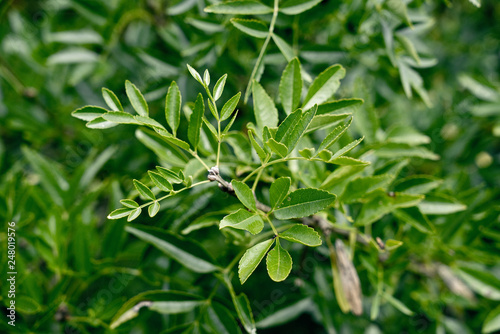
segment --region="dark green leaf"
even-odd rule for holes
[[[288,151],[288,148],[283,144],[276,141],[275,139],[271,138],[265,143],[267,145],[266,146],[270,148],[270,150],[278,155],[283,158],[287,155]]]
[[[326,101],[336,92],[340,85],[340,81],[345,75],[345,69],[340,65],[332,65],[320,74],[314,81],[309,89],[304,101],[303,105],[303,109],[307,110],[311,108],[316,104],[321,104]]]
[[[261,21],[253,19],[249,20],[250,19],[240,19],[234,18],[229,21],[236,27],[236,28],[249,35],[258,38],[266,38],[269,33],[268,27]]]
[[[287,230],[279,234],[279,237],[289,241],[303,244],[307,246],[314,247],[321,246],[322,242],[320,235],[312,228],[308,226],[301,224],[296,224]]]
[[[254,195],[252,191],[245,183],[238,181],[232,180],[231,184],[238,198],[244,206],[251,210],[255,212],[256,210],[256,204]]]
[[[142,197],[146,199],[154,200],[156,199],[152,191],[145,185],[139,181],[134,179],[133,182],[135,187],[141,196]]]
[[[274,209],[281,204],[288,194],[290,188],[291,182],[291,178],[287,177],[280,177],[273,182],[270,187],[269,192],[270,200],[272,209]]]
[[[339,126],[332,130],[322,142],[319,147],[318,149],[318,153],[324,149],[327,149],[332,145],[339,140],[341,136],[345,133],[351,124],[352,122],[352,118],[350,118],[348,122],[346,124],[342,125]]]
[[[120,203],[125,206],[129,208],[135,208],[139,207],[139,204],[136,202],[132,200],[128,199],[123,199],[119,201],[121,202]]]
[[[290,62],[289,62],[283,73],[280,81],[279,90],[280,99],[286,114],[289,114],[299,106],[302,90],[302,81],[300,64],[299,59],[295,58]]]
[[[171,183],[179,184],[183,182],[185,180],[182,178],[180,178],[178,174],[173,171],[166,168],[160,166],[156,166],[156,168],[161,175],[165,178]]]
[[[264,162],[266,158],[267,155],[261,146],[258,144],[253,135],[253,132],[250,130],[249,129],[248,134],[249,138],[252,145],[255,150],[261,161],[262,162]]]
[[[180,91],[175,81],[170,84],[166,97],[165,104],[165,113],[166,119],[168,124],[172,130],[173,135],[176,136],[176,134],[180,121],[181,95]]]
[[[252,92],[254,104],[254,113],[256,121],[257,128],[259,131],[263,131],[264,126],[272,127],[276,127],[278,124],[278,112],[275,106],[273,101],[261,85],[255,80],[252,84]]]
[[[334,202],[336,196],[326,191],[312,188],[308,188],[304,189],[299,189],[291,193],[274,212],[276,218],[281,219],[302,218],[316,213],[317,212],[326,208]]]
[[[169,192],[174,189],[173,188],[170,182],[162,175],[161,174],[150,171],[148,171],[148,173],[151,179],[156,186],[161,190],[165,192]]]
[[[205,108],[203,96],[199,93],[197,97],[193,111],[190,117],[190,121],[188,127],[188,138],[192,145],[195,150],[198,146],[202,124],[202,119],[204,114]]]

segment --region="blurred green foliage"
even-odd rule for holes
[[[219,323],[230,333],[246,330],[252,313],[259,333],[402,333],[488,333],[500,330],[500,251],[500,59],[500,3],[454,0],[407,1],[387,0],[319,1],[288,1],[288,5],[307,3],[315,5],[300,14],[280,12],[275,19],[273,37],[266,43],[265,31],[272,23],[273,1],[262,1],[272,11],[254,15],[217,14],[215,1],[191,0],[172,1],[72,0],[21,1],[0,2],[0,220],[5,223],[0,234],[3,249],[7,239],[7,222],[16,222],[17,314],[16,331],[24,333],[191,332],[222,332]],[[123,83],[129,79],[143,92],[152,118],[163,121],[164,98],[173,79],[178,83],[184,103],[194,102],[201,86],[193,80],[185,65],[210,70],[213,85],[218,77],[228,73],[223,102],[241,91],[242,95],[233,129],[246,132],[248,122],[255,122],[252,99],[243,102],[248,85],[255,78],[277,102],[282,71],[293,57],[299,57],[306,87],[327,67],[339,62],[347,71],[335,99],[358,97],[366,102],[355,110],[353,124],[341,144],[362,136],[366,139],[351,155],[370,159],[372,165],[363,171],[345,171],[318,164],[294,164],[275,168],[263,178],[256,195],[264,199],[274,176],[292,176],[297,184],[325,188],[342,198],[327,214],[350,248],[363,292],[364,316],[343,313],[335,296],[328,244],[316,248],[288,247],[295,262],[290,276],[283,283],[273,283],[261,266],[243,286],[229,273],[224,277],[197,273],[131,234],[126,219],[108,220],[107,215],[120,206],[120,199],[137,197],[132,179],[146,181],[145,173],[160,164],[172,167],[171,155],[153,147],[146,132],[137,132],[129,125],[99,131],[88,128],[70,112],[85,105],[105,106],[100,87],[112,89],[127,110],[131,110]],[[135,224],[154,226],[185,240],[198,242],[220,265],[227,265],[251,243],[248,234],[218,231],[217,225],[224,216],[238,208],[238,201],[209,183],[163,201],[161,211],[153,219],[141,214]],[[392,193],[426,194],[425,200],[410,208],[377,211]],[[235,180],[250,172],[244,162],[248,155],[226,146],[225,158],[236,167],[222,171]],[[186,309],[182,313],[148,310],[148,301],[181,301]],[[133,305],[143,306],[137,317],[112,329],[109,325]],[[2,303],[7,305],[7,252],[1,251]],[[245,33],[245,19],[258,19],[251,36]],[[353,229],[372,240],[368,245],[354,241]],[[179,132],[185,141],[187,124],[183,107]],[[0,324],[1,332],[13,332],[4,315]],[[386,251],[372,243],[377,236],[385,241]],[[365,219],[366,226],[355,226],[350,218]],[[309,148],[324,138],[310,136]],[[209,307],[202,302],[209,297],[214,299]],[[280,110],[280,121],[287,115]]]

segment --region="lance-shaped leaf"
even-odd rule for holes
[[[260,159],[262,163],[265,161],[267,155],[265,151],[263,149],[257,142],[254,137],[253,132],[250,130],[248,130],[248,135],[251,143],[256,152]]]
[[[236,111],[231,119],[227,124],[225,128],[222,133],[222,137],[226,136],[231,128],[238,114],[238,111]]]
[[[275,139],[271,138],[266,142],[266,146],[269,147],[270,150],[278,155],[283,158],[287,155],[288,151],[288,148],[283,144],[276,141]]]
[[[270,187],[269,192],[271,205],[272,209],[274,209],[281,204],[288,194],[290,188],[291,182],[291,177],[280,177],[273,182]]]
[[[288,276],[292,268],[292,259],[288,251],[282,248],[279,242],[279,239],[277,239],[275,247],[268,254],[266,258],[266,264],[269,276],[274,281],[279,282],[285,280]]]
[[[139,207],[139,204],[133,200],[129,199],[124,199],[120,200],[120,202],[121,204],[128,208],[135,208]]]
[[[119,310],[113,318],[110,327],[114,329],[126,322],[138,316],[139,312],[143,307],[162,314],[177,314],[189,312],[204,303],[203,297],[178,291],[170,291],[154,290],[142,293],[127,301]]]
[[[303,109],[307,110],[311,108],[316,104],[320,104],[326,101],[336,92],[340,85],[340,81],[345,75],[345,69],[340,65],[332,65],[320,74],[314,81],[309,89],[303,104]]]
[[[216,102],[221,96],[223,92],[225,85],[227,77],[227,74],[224,74],[216,83],[213,89],[213,97]]]
[[[312,108],[302,114],[300,119],[293,128],[290,128],[289,132],[286,133],[281,142],[287,146],[288,150],[288,154],[292,152],[306,131],[314,116],[317,110],[317,104]]]
[[[174,80],[170,85],[166,96],[165,107],[165,113],[166,119],[168,124],[172,130],[174,136],[176,136],[176,132],[178,128],[180,121],[181,98],[181,94],[178,86]]]
[[[254,80],[252,84],[252,91],[254,106],[254,113],[256,121],[257,129],[261,132],[265,126],[272,127],[276,127],[278,124],[278,112],[271,97],[267,93],[264,89],[258,82]]]
[[[134,179],[133,182],[135,187],[141,196],[142,197],[146,199],[154,200],[156,199],[152,191],[145,185],[139,181]]]
[[[220,230],[225,227],[231,227],[236,229],[245,230],[255,235],[261,232],[264,226],[262,219],[258,214],[251,213],[244,209],[239,209],[239,210],[223,218],[219,225]]]
[[[202,246],[192,240],[183,238],[166,230],[140,225],[126,226],[126,231],[134,235],[143,241],[147,242],[192,271],[199,273],[206,273],[215,271],[217,268],[215,262]]]
[[[482,329],[482,333],[486,334],[500,331],[500,305],[497,306],[497,307],[490,312],[489,312],[484,321]]]
[[[100,117],[104,114],[108,112],[107,110],[101,107],[95,106],[84,106],[86,107],[79,108],[72,112],[72,116],[79,119],[89,122]]]
[[[318,153],[323,150],[328,148],[340,139],[340,138],[347,130],[351,124],[352,122],[352,118],[350,118],[348,122],[345,124],[337,127],[329,133],[325,139],[323,140],[318,149]]]
[[[238,103],[241,96],[241,92],[238,92],[238,93],[225,103],[221,111],[221,116],[220,120],[223,121],[229,118],[235,109]]]
[[[207,68],[204,73],[203,79],[204,85],[208,87],[210,84],[210,74]]]
[[[321,0],[287,0],[281,5],[280,6],[279,11],[287,15],[296,15],[306,11],[312,8],[321,2]]]
[[[300,243],[312,247],[316,247],[321,245],[322,243],[321,237],[319,235],[314,229],[308,226],[301,224],[296,224],[287,230],[279,234],[280,238],[293,242]]]
[[[162,132],[166,132],[168,133],[167,137],[172,137],[170,133],[167,132],[164,126],[155,120],[149,117],[139,116],[134,116],[135,120],[139,122],[140,124],[145,125],[151,128],[152,128],[159,133],[162,134]]]
[[[360,144],[364,139],[364,137],[361,138],[356,140],[355,140],[343,147],[334,154],[331,158],[331,159],[335,159],[341,156],[342,156],[350,151]]]
[[[232,180],[231,184],[235,191],[236,195],[243,205],[249,209],[255,212],[256,210],[256,203],[254,195],[252,191],[244,182]]]
[[[301,218],[312,215],[319,211],[324,209],[333,203],[336,196],[326,191],[312,188],[308,188],[304,189],[299,189],[289,194],[287,198],[282,203],[274,212],[276,218],[281,219]]]
[[[324,103],[319,105],[317,115],[330,114],[334,114],[351,113],[359,106],[365,102],[361,99],[355,98],[349,99],[342,99],[330,102]]]
[[[147,117],[149,112],[147,103],[139,89],[133,84],[129,81],[127,80],[125,83],[126,93],[130,101],[132,106],[137,113],[142,116],[143,116]]]
[[[301,109],[297,109],[286,117],[285,119],[279,126],[275,136],[274,137],[278,142],[282,142],[283,143],[288,140],[288,137],[291,136],[291,133],[296,126],[300,121],[302,117],[302,111]]]
[[[138,207],[138,208],[131,212],[128,217],[127,220],[129,222],[130,222],[136,219],[140,215],[142,211],[141,207]]]
[[[106,120],[107,121],[119,124],[141,124],[139,121],[134,118],[134,116],[126,112],[123,112],[117,111],[115,112],[109,112],[102,115],[102,118]]]
[[[280,81],[279,90],[280,99],[286,114],[289,114],[299,106],[302,90],[302,81],[300,64],[299,59],[295,58],[289,62],[283,73]]]
[[[202,79],[199,73],[192,67],[188,64],[187,63],[187,67],[190,73],[198,82],[204,86],[203,80]]]
[[[360,281],[356,270],[342,241],[337,239],[335,242],[335,250],[338,270],[343,291],[352,312],[356,315],[361,315],[363,311],[362,304],[362,297]]]
[[[236,27],[236,28],[245,33],[251,36],[258,38],[266,38],[269,33],[269,28],[261,21],[253,19],[250,20],[246,19],[240,19],[234,18],[229,21]]]
[[[237,312],[240,321],[247,332],[248,333],[256,333],[255,323],[249,301],[247,296],[243,292],[237,296],[232,294],[233,303]]]
[[[214,331],[215,333],[222,334],[240,334],[241,331],[237,324],[233,315],[227,308],[216,302],[212,302],[208,307],[206,316],[207,322]]]
[[[198,145],[200,137],[200,133],[202,125],[202,119],[204,114],[205,108],[203,96],[199,93],[195,102],[195,106],[194,107],[193,112],[190,117],[190,121],[188,127],[188,138],[192,145],[195,151]]]
[[[156,166],[156,168],[160,174],[164,177],[171,183],[179,184],[183,182],[184,180],[183,178],[178,175],[178,174],[171,170],[160,166]]]
[[[153,217],[159,212],[160,206],[159,202],[156,201],[148,207],[148,213],[150,217]]]
[[[222,2],[209,6],[205,8],[205,12],[211,13],[222,14],[247,15],[256,15],[272,13],[273,9],[265,5],[258,1],[242,1],[238,0],[236,1],[232,1]]]
[[[126,208],[120,208],[113,211],[106,217],[109,219],[118,219],[129,216],[131,212],[135,210],[135,208],[132,208],[128,207]]]
[[[105,101],[111,111],[123,111],[123,108],[119,100],[114,93],[110,90],[104,87],[102,89],[102,94]]]
[[[271,240],[264,241],[248,249],[240,260],[239,265],[239,269],[238,271],[241,284],[244,284],[245,282],[254,271],[266,254],[271,247],[275,239],[269,239]]]
[[[158,173],[152,171],[148,171],[148,173],[151,179],[156,186],[161,190],[166,192],[170,192],[173,188],[170,182],[162,175]]]

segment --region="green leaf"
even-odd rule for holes
[[[390,251],[394,250],[398,248],[403,245],[403,242],[398,240],[390,239],[388,239],[385,243],[385,249],[389,250]]]
[[[221,334],[240,334],[241,331],[236,322],[233,315],[231,313],[227,308],[216,302],[212,302],[207,309],[207,322],[214,331],[214,333]]]
[[[412,311],[405,305],[400,301],[396,299],[392,296],[387,293],[388,292],[383,291],[382,293],[382,297],[393,306],[397,309],[404,314],[408,316],[413,316],[414,312]]]
[[[279,11],[287,15],[296,15],[304,12],[312,8],[321,2],[321,0],[287,0],[289,1],[285,1],[282,5],[280,5]]]
[[[317,110],[317,104],[314,107],[303,113],[299,121],[295,125],[295,126],[288,131],[285,135],[281,141],[284,144],[288,147],[288,154],[291,153],[305,133],[315,114]]]
[[[102,115],[102,118],[106,120],[107,121],[119,124],[142,124],[134,118],[134,116],[126,112],[123,112],[117,111],[115,112],[108,112]]]
[[[201,85],[205,86],[201,77],[199,73],[192,67],[188,64],[187,63],[187,67],[190,73],[196,81],[198,81]]]
[[[168,133],[167,137],[172,137],[172,135],[166,131],[165,127],[162,124],[151,118],[137,115],[138,116],[134,116],[135,120],[137,120],[140,124],[148,126],[152,128],[160,134],[166,132]]]
[[[270,309],[270,315],[266,311],[265,317],[259,320],[256,325],[259,329],[264,328],[269,328],[274,327],[291,322],[302,314],[313,310],[316,306],[310,298],[306,298],[291,304],[287,303],[283,308],[279,308],[278,310]]]
[[[248,15],[256,15],[272,13],[273,9],[257,1],[229,1],[225,2],[222,2],[209,6],[205,8],[205,12],[211,13],[222,14]]]
[[[242,293],[236,297],[233,293],[232,296],[233,302],[239,318],[243,326],[248,333],[256,333],[255,323],[254,320],[249,301],[247,297],[244,293]]]
[[[225,128],[222,133],[222,135],[223,137],[227,135],[233,124],[238,114],[238,109],[234,114],[230,121],[227,124]]]
[[[258,38],[266,38],[269,33],[269,28],[261,21],[253,19],[244,19],[232,18],[230,21],[236,28],[245,33],[251,36]]]
[[[177,314],[190,312],[204,303],[203,298],[199,296],[178,291],[170,291],[152,290],[140,294],[127,301],[119,310],[113,318],[110,325],[111,329],[115,329],[122,324],[133,319],[139,315],[139,311],[144,307],[162,314]]]
[[[290,255],[286,250],[282,248],[279,242],[279,239],[277,239],[274,249],[267,254],[266,261],[267,270],[270,277],[273,281],[278,282],[282,281],[286,279],[290,273],[292,268],[292,259]]]
[[[123,108],[119,100],[114,93],[110,90],[104,87],[102,89],[102,94],[105,101],[111,111],[123,111]]]
[[[169,192],[173,190],[173,188],[170,182],[162,175],[161,174],[150,171],[148,171],[148,173],[151,179],[156,186],[161,190],[165,192]]]
[[[142,116],[147,117],[149,113],[148,106],[142,94],[136,86],[129,81],[127,80],[125,83],[126,93],[132,105],[132,106],[137,113]]]
[[[131,208],[135,208],[139,207],[139,204],[136,202],[130,199],[123,199],[119,201],[121,202],[120,203],[126,207]]]
[[[86,107],[79,108],[72,112],[72,116],[79,119],[89,122],[94,120],[100,117],[104,114],[108,112],[109,111],[105,109],[97,106],[84,106]]]
[[[339,150],[335,152],[331,159],[335,159],[341,156],[342,156],[350,151],[360,144],[364,139],[364,137],[363,137],[356,140],[355,140],[343,147]]]
[[[302,117],[302,111],[301,109],[297,109],[286,117],[283,121],[279,126],[275,136],[274,137],[278,142],[282,142],[283,143],[289,140],[289,136],[291,136],[291,133],[300,121]]]
[[[256,121],[257,129],[261,132],[265,126],[272,127],[276,127],[278,124],[278,112],[275,106],[273,101],[261,85],[255,80],[252,85],[252,92],[254,104],[254,113]]]
[[[264,224],[260,215],[251,213],[244,209],[239,209],[238,211],[234,212],[229,215],[225,216],[221,221],[219,225],[219,229],[226,227],[231,227],[236,229],[245,230],[255,235],[261,232],[264,226]]]
[[[275,139],[271,138],[266,142],[266,145],[270,148],[272,152],[276,153],[278,155],[283,158],[287,155],[288,151],[288,148],[283,144],[276,141]]]
[[[482,331],[482,333],[486,334],[488,333],[492,333],[500,330],[500,305],[497,306],[497,307],[490,312],[489,313],[486,318],[483,324]]]
[[[170,85],[166,96],[165,105],[165,111],[166,119],[168,124],[172,130],[174,136],[175,138],[180,121],[181,98],[181,94],[179,88],[174,80]]]
[[[340,81],[345,75],[345,69],[340,65],[332,65],[320,74],[313,82],[309,89],[304,101],[303,105],[303,109],[307,110],[311,108],[316,104],[320,104],[326,101],[336,92],[340,85]]]
[[[150,217],[154,217],[158,212],[160,208],[160,206],[159,202],[156,201],[148,207],[148,213]]]
[[[287,62],[292,61],[295,56],[296,56],[292,47],[282,38],[275,33],[271,34],[273,40],[278,47],[283,56],[284,56]]]
[[[17,311],[21,312],[23,314],[35,314],[41,311],[42,309],[41,305],[34,299],[31,297],[24,295],[19,295],[21,296],[16,296],[16,301],[15,306]]]
[[[204,73],[203,79],[204,85],[208,87],[210,84],[210,74],[207,68]]]
[[[389,184],[395,179],[395,175],[389,174],[382,174],[373,176],[360,177],[350,182],[346,187],[343,193],[339,198],[343,203],[362,202],[366,196],[378,189],[386,189]]]
[[[227,77],[227,74],[224,74],[217,82],[213,89],[213,97],[216,102],[221,96],[223,92],[225,85]]]
[[[142,211],[141,207],[138,207],[138,208],[131,212],[128,217],[127,220],[129,222],[130,222],[136,219],[140,215]]]
[[[220,120],[223,121],[229,118],[235,109],[238,103],[241,96],[241,92],[238,92],[238,93],[225,103],[221,111],[221,116]]]
[[[426,194],[441,185],[443,181],[439,179],[432,176],[426,175],[412,175],[403,179],[399,180],[395,183],[394,190],[398,192],[403,192],[413,194]]]
[[[156,166],[156,168],[161,175],[165,178],[171,183],[173,183],[178,184],[183,183],[184,179],[180,177],[179,176],[178,174],[173,171],[166,168],[160,166]]]
[[[300,64],[299,59],[295,58],[289,62],[282,75],[279,86],[279,93],[282,105],[287,115],[289,114],[299,106],[302,90],[302,81]]]
[[[178,143],[172,139],[174,137],[166,137],[169,135],[166,131],[157,129],[153,132],[146,129],[137,129],[135,133],[137,139],[156,154],[161,160],[173,166],[180,167],[184,167],[189,159],[177,146],[177,144],[186,144],[189,149],[189,144],[181,141]],[[157,133],[161,131],[161,135]]]
[[[328,163],[345,166],[365,166],[370,164],[370,162],[357,159],[350,157],[342,156],[337,158],[327,161],[327,163]]]
[[[208,103],[209,109],[216,120],[219,120],[219,115],[217,111],[216,107],[210,98],[209,100],[208,98]]]
[[[458,273],[468,286],[477,293],[486,298],[491,300],[500,301],[500,279],[488,272],[483,270],[478,270],[470,268],[464,267],[460,267]]]
[[[253,135],[253,132],[250,130],[248,130],[248,135],[251,143],[256,152],[260,159],[263,164],[265,160],[267,155],[261,146],[258,144]]]
[[[134,208],[126,207],[128,208],[120,208],[113,211],[106,217],[109,219],[119,219],[124,217],[129,216],[130,213],[136,209]]]
[[[406,2],[402,0],[387,0],[386,3],[387,7],[395,14],[405,22],[408,26],[413,28],[413,26],[411,20],[410,20],[408,15]]]
[[[425,159],[434,160],[438,160],[441,158],[436,154],[423,147],[414,147],[407,144],[388,143],[383,145],[375,150],[376,155],[381,158],[410,158],[415,157]]]
[[[274,242],[274,239],[269,239],[271,240],[264,241],[248,249],[240,260],[239,263],[238,271],[241,284],[244,284],[249,277],[251,275],[262,260]]]
[[[110,122],[105,120],[103,117],[98,117],[87,123],[86,122],[86,126],[87,128],[96,129],[105,129],[113,127],[119,125],[116,123]]]
[[[256,207],[256,203],[254,195],[252,191],[244,182],[232,180],[231,184],[235,191],[236,195],[243,205],[249,209],[255,212],[257,210]]]
[[[426,196],[425,200],[419,204],[419,208],[422,213],[429,215],[444,215],[451,214],[462,211],[466,210],[467,206],[455,199],[449,196],[440,194],[441,195]]]
[[[317,115],[332,114],[350,113],[354,111],[357,107],[364,103],[363,99],[354,98],[349,99],[342,99],[334,101],[321,104],[318,107]]]
[[[289,194],[288,196],[274,213],[276,218],[281,219],[302,218],[316,213],[317,212],[326,208],[334,202],[336,196],[326,191],[312,188],[307,188],[305,189],[299,189]]]
[[[279,234],[280,238],[293,242],[300,243],[307,246],[312,247],[316,247],[321,245],[322,241],[320,235],[312,228],[308,226],[301,224],[297,224],[283,232]]]
[[[139,181],[135,179],[133,181],[135,187],[141,196],[142,197],[146,199],[154,200],[156,199],[155,196],[151,190],[145,185]]]
[[[273,182],[270,187],[269,192],[271,206],[273,210],[282,203],[288,194],[290,188],[291,182],[291,177],[280,177]]]
[[[313,148],[307,148],[300,150],[299,153],[302,157],[309,159],[311,159],[314,155],[315,157],[315,149]]]
[[[353,114],[347,113],[345,114],[332,114],[316,115],[311,122],[308,127],[306,133],[312,133],[320,129],[336,125],[339,125],[340,121],[341,121],[347,118]]]
[[[431,234],[435,232],[435,228],[426,216],[422,214],[418,207],[412,207],[399,209],[393,211],[393,215],[400,220],[404,221],[404,222],[409,224],[416,229],[423,233]]]
[[[202,125],[202,119],[204,114],[205,108],[203,96],[200,92],[197,97],[193,111],[190,117],[190,121],[188,127],[188,138],[192,145],[195,150],[198,146],[200,137],[200,133]]]
[[[217,270],[217,267],[214,261],[202,246],[190,239],[186,239],[168,231],[161,229],[139,225],[126,226],[126,231],[134,235],[143,241],[147,242],[192,271],[199,273],[208,273]]]
[[[325,149],[327,149],[340,139],[340,138],[347,130],[351,124],[352,122],[352,118],[350,118],[348,122],[333,129],[321,143],[317,150],[319,154],[319,152]]]

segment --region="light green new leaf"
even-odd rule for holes
[[[279,282],[285,280],[288,276],[291,271],[292,267],[292,259],[288,251],[282,248],[279,242],[279,239],[277,239],[274,249],[269,252],[266,258],[266,265],[268,273],[270,277],[273,281]]]
[[[119,100],[114,93],[110,90],[104,87],[102,89],[102,94],[105,101],[111,111],[123,111],[123,108]]]
[[[287,155],[288,151],[288,148],[283,144],[276,141],[275,139],[271,138],[264,144],[273,152],[277,154],[281,157],[283,158]]]
[[[251,275],[262,260],[274,242],[274,239],[269,239],[271,240],[264,241],[248,249],[240,260],[239,263],[238,272],[241,284],[244,284],[249,277]]]
[[[219,229],[226,227],[231,227],[236,229],[245,230],[255,235],[261,232],[264,226],[262,219],[258,214],[251,213],[244,209],[239,209],[238,211],[234,212],[229,215],[225,216],[221,221],[219,225]]]
[[[148,207],[148,213],[150,217],[153,217],[159,212],[160,206],[159,202],[156,201]]]
[[[488,333],[492,333],[496,331],[500,331],[500,305],[494,309],[487,315],[482,328],[482,333],[486,334]]]
[[[279,93],[282,105],[287,115],[289,114],[299,106],[302,90],[302,81],[300,64],[299,59],[295,58],[290,62],[289,62],[282,75],[279,86]]]
[[[133,84],[129,81],[127,80],[125,83],[126,93],[134,109],[139,115],[147,117],[149,113],[148,106],[142,94],[138,88]]]
[[[203,80],[198,72],[192,67],[188,64],[187,63],[187,67],[190,73],[193,77],[197,81],[204,86]]]
[[[252,84],[252,91],[254,107],[254,113],[256,121],[257,129],[261,132],[265,126],[272,127],[276,127],[278,124],[278,112],[271,97],[267,93],[261,85],[255,80]]]
[[[213,89],[213,97],[216,102],[221,96],[223,92],[225,85],[227,77],[227,74],[225,74],[221,77],[220,77]]]
[[[220,120],[223,121],[229,118],[235,109],[238,103],[241,96],[241,92],[238,92],[238,93],[225,103],[221,110],[221,115]]]
[[[161,190],[165,192],[169,192],[174,189],[173,188],[170,182],[162,175],[158,173],[152,171],[148,171],[148,173],[151,179],[156,186]]]
[[[129,222],[130,222],[136,219],[140,215],[142,211],[141,207],[138,207],[138,208],[131,212],[128,217],[127,220]]]
[[[336,196],[326,191],[312,188],[308,188],[304,189],[299,189],[289,194],[289,195],[282,203],[277,210],[274,211],[275,217],[279,219],[286,219],[306,217],[326,208],[334,202]]]
[[[188,127],[188,138],[192,145],[195,150],[198,146],[202,124],[202,119],[204,114],[205,108],[203,96],[200,92],[197,97],[193,111],[190,117],[190,121]]]
[[[280,177],[273,182],[270,187],[269,192],[270,199],[272,210],[279,206],[288,194],[290,188],[291,182],[291,177]]]
[[[254,195],[252,191],[244,182],[232,180],[231,184],[235,191],[236,195],[243,205],[249,209],[255,212],[256,210],[256,203]]]
[[[151,290],[140,294],[127,301],[119,310],[112,319],[110,327],[114,329],[126,322],[138,316],[139,312],[143,307],[162,314],[177,314],[189,312],[193,310],[204,303],[203,297],[178,291]]]
[[[204,73],[203,79],[203,83],[208,87],[210,84],[210,74],[207,68]]]
[[[245,33],[251,36],[258,38],[266,38],[269,33],[269,28],[261,21],[253,19],[242,19],[234,18],[229,21],[236,27],[236,28]]]
[[[322,242],[320,235],[312,228],[308,226],[301,224],[296,224],[287,230],[279,234],[279,237],[289,241],[303,244],[307,246],[314,247],[321,246]]]
[[[134,208],[126,207],[128,208],[123,208],[117,209],[111,212],[107,217],[109,219],[118,219],[129,216],[131,212],[135,210],[135,208]]]
[[[180,121],[181,98],[181,94],[178,86],[174,80],[170,85],[166,96],[165,107],[165,113],[166,119],[168,124],[172,130],[174,136],[176,136],[176,132],[178,128]]]
[[[287,0],[289,1],[285,1],[282,5],[280,5],[279,11],[287,15],[296,15],[306,11],[312,8],[321,2],[321,0]]]
[[[306,148],[301,150],[300,149],[299,153],[301,156],[307,159],[309,159],[315,156],[315,149],[313,148]]]
[[[133,181],[135,187],[141,196],[142,197],[146,199],[154,200],[156,199],[152,191],[145,185],[139,181],[135,179]]]
[[[107,121],[119,124],[142,124],[134,118],[134,116],[126,112],[123,112],[117,111],[115,112],[109,112],[102,115],[102,118],[106,120]]]
[[[248,135],[251,143],[256,152],[260,159],[262,163],[265,161],[267,155],[266,153],[260,145],[258,144],[253,135],[253,132],[250,130],[248,130]]]
[[[134,235],[140,239],[149,243],[184,266],[193,271],[199,273],[206,273],[216,271],[217,267],[214,261],[202,246],[192,240],[183,238],[166,230],[140,225],[135,225],[131,226],[126,226],[126,231]]]
[[[307,110],[311,108],[316,104],[321,104],[326,101],[336,92],[340,85],[340,79],[344,78],[345,74],[345,69],[340,65],[332,65],[320,74],[313,82],[309,89],[304,101],[303,105],[303,109]]]
[[[339,140],[341,136],[345,133],[351,124],[352,122],[352,118],[350,118],[348,122],[345,124],[337,127],[329,133],[325,139],[323,140],[318,149],[318,153],[325,149],[327,149],[332,145]]]
[[[242,1],[238,0],[236,1],[232,1],[222,2],[209,6],[205,8],[205,12],[211,13],[222,14],[247,15],[258,15],[272,13],[273,9],[257,1]]]
[[[101,107],[95,106],[89,106],[91,105],[77,109],[72,112],[72,116],[79,119],[89,122],[100,117],[104,114],[108,112],[109,111]]]

